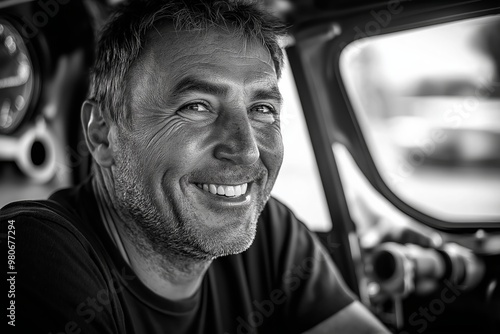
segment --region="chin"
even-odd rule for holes
[[[245,251],[250,247],[254,240],[256,233],[256,223],[252,223],[249,228],[244,231],[244,233],[228,233],[231,234],[222,236],[216,240],[212,240],[206,244],[207,248],[206,251],[211,254],[214,258],[229,255],[237,254],[241,253]],[[231,235],[232,234],[237,234],[235,235]]]
[[[234,221],[219,221],[221,228],[214,228],[210,223],[211,227],[205,226],[201,229],[197,229],[195,236],[201,249],[208,255],[213,258],[240,253],[248,249],[253,242],[256,234],[257,221],[258,215],[254,213],[243,222],[240,220]]]

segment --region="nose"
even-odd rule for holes
[[[215,157],[220,160],[224,160],[229,161],[237,165],[252,165],[259,159],[260,153],[252,126],[245,110],[245,113],[239,113],[239,115],[230,115],[221,120],[220,128],[218,126],[219,136],[218,134],[219,142],[215,148]]]

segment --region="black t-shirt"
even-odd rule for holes
[[[315,236],[282,204],[273,198],[269,200],[258,221],[256,238],[248,250],[240,254],[215,259],[204,276],[201,287],[192,297],[181,301],[171,301],[157,295],[142,284],[121,256],[108,235],[100,218],[90,181],[77,187],[56,192],[48,201],[27,201],[10,204],[1,210],[2,244],[6,245],[8,224],[15,227],[15,298],[15,318],[16,332],[57,333],[133,333],[144,334],[167,333],[218,333],[222,334],[261,333],[300,333],[315,326],[352,302],[354,298],[347,288],[326,251]]]

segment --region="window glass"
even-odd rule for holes
[[[341,73],[351,102],[373,159],[381,176],[394,193],[411,205],[425,213],[444,220],[455,221],[498,221],[500,217],[500,16],[496,15],[364,39],[353,42],[344,49],[341,58]]]
[[[332,225],[317,165],[303,113],[291,70],[287,61],[279,85],[284,102],[281,114],[281,129],[285,153],[282,167],[273,190],[272,195],[290,207],[296,215],[302,221],[313,231],[329,231]]]

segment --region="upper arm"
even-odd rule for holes
[[[380,321],[373,315],[358,301],[355,301],[350,304],[332,316],[325,320],[303,334],[344,333],[369,334],[377,334],[390,333],[390,331],[384,327]]]

